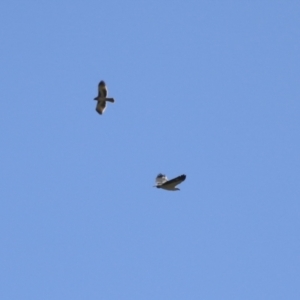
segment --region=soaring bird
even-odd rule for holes
[[[100,81],[100,82],[98,85],[98,96],[93,99],[97,101],[96,111],[100,114],[102,114],[105,110],[107,101],[114,103],[114,98],[107,98],[108,90],[104,81]]]
[[[166,175],[164,175],[160,173],[160,174],[157,175],[156,180],[156,184],[154,187],[160,188],[171,191],[176,191],[181,189],[175,187],[186,179],[186,175],[181,175],[173,179],[169,180],[167,179]]]

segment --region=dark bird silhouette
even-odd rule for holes
[[[181,189],[175,187],[186,179],[186,175],[184,175],[184,174],[170,180],[167,179],[166,175],[164,175],[160,173],[160,174],[157,175],[156,180],[156,184],[154,187],[160,188],[171,191],[176,191]]]
[[[114,103],[114,98],[107,98],[108,92],[108,90],[104,81],[100,81],[99,85],[98,86],[98,96],[93,99],[97,101],[96,111],[100,114],[103,114],[106,108],[106,103],[107,101],[113,103]]]

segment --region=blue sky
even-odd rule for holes
[[[2,300],[27,299],[207,299],[300,299],[300,190],[299,186],[300,174],[300,89],[300,5],[298,1],[188,1],[39,1],[5,1],[0,4],[1,146],[0,232],[1,236],[0,259],[0,296]],[[176,193],[153,188],[155,177],[161,171],[171,178],[185,173],[188,177]],[[110,104],[102,117],[95,112],[95,98],[99,80],[105,80],[115,103]]]

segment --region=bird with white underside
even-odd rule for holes
[[[156,184],[154,187],[160,188],[163,189],[170,191],[176,191],[181,190],[175,186],[181,183],[186,179],[186,175],[184,175],[184,174],[170,180],[166,177],[166,175],[160,173],[160,174],[157,175],[156,180]]]
[[[104,81],[100,81],[100,82],[98,85],[98,96],[93,99],[97,101],[96,111],[100,114],[102,115],[104,112],[106,108],[106,102],[110,102],[113,103],[115,102],[114,98],[107,98],[108,92],[108,90]]]

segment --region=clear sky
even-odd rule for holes
[[[300,300],[300,1],[117,1],[1,1],[0,8],[1,149],[0,230],[0,300],[163,299],[247,300],[268,299]],[[183,174],[188,175],[177,193],[153,188],[155,177],[160,171],[170,178]],[[102,117],[95,112],[95,100],[99,80],[105,80],[115,103],[110,104]]]

